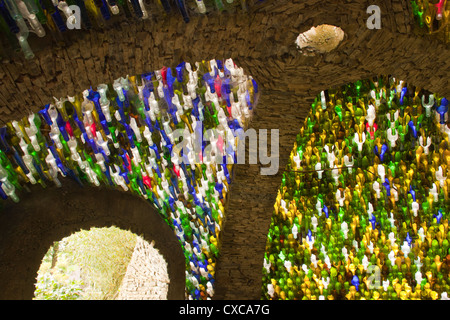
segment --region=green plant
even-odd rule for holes
[[[117,295],[135,246],[137,236],[129,231],[122,230],[115,227],[108,228],[92,228],[88,230],[82,230],[53,244],[44,257],[37,279],[35,295],[35,299],[60,300],[87,299],[87,300],[114,299]]]
[[[73,279],[68,281],[63,282],[54,277],[51,273],[45,273],[39,275],[37,279],[35,294],[35,300],[76,300],[80,298],[82,294],[82,281]]]

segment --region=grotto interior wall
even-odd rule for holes
[[[90,87],[127,75],[133,75],[157,69],[164,65],[173,66],[182,61],[194,62],[203,60],[231,58],[256,80],[261,90],[260,100],[251,123],[253,129],[279,129],[279,173],[273,176],[260,176],[260,164],[237,165],[227,208],[220,255],[217,263],[215,299],[260,299],[262,265],[266,238],[277,190],[281,182],[281,169],[285,167],[296,136],[315,96],[322,90],[381,74],[391,74],[414,85],[449,97],[448,72],[449,47],[429,37],[418,37],[413,32],[412,10],[408,0],[349,1],[331,0],[326,2],[315,0],[289,1],[264,1],[249,13],[218,14],[194,17],[186,25],[179,16],[154,17],[152,23],[123,23],[106,32],[71,32],[67,37],[67,46],[57,46],[48,43],[37,48],[35,60],[25,61],[18,56],[0,67],[0,122],[5,122],[26,115],[28,110],[36,112],[45,104],[52,102],[52,97],[72,95]],[[341,27],[345,33],[344,41],[332,52],[309,57],[299,54],[294,42],[299,33],[319,24],[331,24]],[[371,30],[366,27],[367,7],[373,3],[381,7],[381,30]]]
[[[124,230],[128,230],[143,237],[148,242],[155,241],[154,248],[158,250],[166,261],[170,280],[168,295],[168,299],[185,299],[185,270],[184,255],[180,245],[173,232],[160,215],[148,202],[131,194],[107,188],[82,187],[68,179],[64,179],[61,188],[49,187],[45,188],[32,186],[31,192],[23,194],[21,203],[16,204],[9,200],[5,202],[0,219],[0,231],[2,235],[0,242],[0,299],[5,300],[30,299],[34,297],[35,284],[38,270],[45,254],[49,248],[54,242],[82,229],[88,230],[92,227],[98,228],[115,226]]]

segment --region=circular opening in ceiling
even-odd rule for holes
[[[299,35],[296,40],[296,43],[301,53],[305,55],[312,56],[318,53],[324,53],[329,52],[337,47],[339,43],[343,40],[345,32],[339,27],[331,25],[324,24],[316,27],[313,27],[307,31],[300,34]]]

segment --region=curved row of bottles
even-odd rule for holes
[[[0,31],[7,39],[13,49],[21,49],[27,59],[32,59],[34,54],[28,43],[28,36],[30,32],[35,34],[39,37],[44,37],[49,33],[57,40],[61,40],[64,33],[72,29],[80,29],[89,30],[94,28],[107,30],[115,24],[123,20],[132,21],[147,21],[151,15],[179,14],[187,24],[190,20],[191,15],[200,15],[215,11],[232,10],[247,11],[247,0],[177,0],[173,2],[166,0],[147,1],[139,0],[0,0]]]
[[[277,196],[267,241],[264,261],[262,299],[302,299],[307,300],[358,299],[447,299],[450,292],[450,233],[448,216],[450,211],[450,134],[448,104],[447,99],[420,89],[391,77],[377,77],[322,92],[318,95],[298,135]]]
[[[426,33],[434,35],[445,43],[450,43],[450,1],[446,0],[437,0],[433,1],[429,0],[411,0],[412,12],[418,30],[426,30]]]
[[[137,76],[116,79],[113,84],[100,84],[95,91],[91,88],[76,96],[58,99],[52,104],[48,104],[39,112],[9,123],[0,129],[0,197],[20,202],[20,194],[28,189],[28,185],[33,184],[61,186],[61,177],[71,178],[81,185],[108,186],[133,193],[146,199],[155,206],[178,238],[184,251],[186,260],[186,294],[189,299],[206,299],[213,296],[215,262],[219,251],[220,233],[224,216],[224,206],[236,157],[237,143],[236,130],[243,130],[247,125],[257,101],[258,89],[256,82],[235,65],[231,58],[223,62],[219,60],[197,63],[193,66],[189,63],[183,62],[173,69],[165,67],[159,70]]]

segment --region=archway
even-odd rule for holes
[[[1,184],[0,194],[5,200],[9,197],[16,202],[21,201],[19,194],[34,184],[61,186],[60,176],[70,178],[82,185],[115,187],[124,191],[128,191],[149,201],[172,229],[185,254],[187,295],[196,299],[205,299],[214,295],[215,260],[219,253],[220,235],[228,189],[232,179],[233,165],[239,157],[238,134],[246,129],[258,100],[259,93],[257,83],[230,59],[223,61],[213,59],[207,62],[197,62],[193,68],[189,62],[180,63],[173,72],[171,67],[135,76],[116,79],[113,84],[99,84],[96,91],[92,88],[72,97],[56,99],[55,104],[48,104],[38,112],[8,123],[0,129],[0,174]]]
[[[299,58],[292,58],[297,62],[292,62],[298,70],[304,70],[308,72],[298,82],[299,88],[303,88],[304,92],[294,89],[287,93],[280,90],[263,90],[259,102],[259,107],[256,111],[251,123],[251,127],[257,130],[262,129],[279,129],[279,165],[280,171],[274,176],[260,176],[261,164],[238,165],[235,167],[234,182],[231,188],[231,196],[227,205],[227,222],[224,227],[221,252],[217,267],[217,277],[216,299],[260,299],[262,268],[264,260],[265,245],[277,192],[281,185],[282,169],[286,167],[294,142],[302,124],[306,118],[313,102],[321,91],[330,88],[334,88],[363,79],[371,79],[379,74],[359,68],[350,69],[345,66],[333,66],[334,70],[333,74],[328,73],[331,68],[320,64],[315,68],[302,66]],[[400,79],[393,63],[388,69],[389,73]],[[405,77],[407,83],[415,83],[415,77]],[[295,72],[295,68],[286,68],[291,77]],[[433,92],[433,86],[425,86],[424,89]],[[290,87],[283,82],[280,86]],[[319,83],[314,79],[322,79]],[[338,79],[333,75],[338,74]],[[325,83],[331,84],[326,87]],[[235,290],[239,286],[239,291]]]
[[[88,229],[92,227],[106,227],[115,226],[142,236],[148,242],[155,241],[155,247],[163,256],[167,262],[170,281],[168,295],[168,299],[185,299],[185,257],[180,245],[173,232],[160,215],[148,202],[131,194],[107,188],[79,187],[76,183],[66,179],[62,184],[62,188],[49,187],[45,190],[39,187],[31,186],[31,192],[23,195],[23,201],[17,204],[10,201],[5,202],[0,220],[2,236],[0,244],[2,249],[1,253],[0,284],[3,289],[0,295],[0,299],[31,299],[34,294],[34,286],[36,273],[39,268],[42,258],[52,243],[81,229]]]
[[[449,154],[448,100],[393,77],[376,77],[321,92],[313,103],[309,116],[300,129],[278,191],[268,236],[263,269],[264,280],[263,297],[278,299],[433,299],[446,298],[448,289],[446,281],[447,276],[448,222],[448,172]],[[318,286],[309,285],[309,280]]]
[[[446,73],[448,47],[429,38],[416,37],[412,32],[413,21],[411,4],[409,0],[378,1],[382,14],[382,30],[369,30],[366,26],[367,1],[355,1],[346,5],[339,0],[327,1],[326,5],[316,1],[267,1],[260,8],[247,14],[241,14],[194,17],[187,26],[181,19],[169,16],[157,19],[154,24],[123,24],[105,33],[88,32],[79,37],[68,37],[69,45],[59,48],[45,46],[36,52],[37,61],[25,62],[18,58],[14,63],[2,65],[4,89],[2,96],[1,121],[5,122],[24,112],[22,106],[29,104],[34,112],[54,95],[74,94],[107,76],[109,81],[125,74],[137,74],[148,69],[145,64],[153,66],[172,65],[182,60],[193,61],[215,57],[231,57],[254,76],[262,91],[260,107],[253,120],[252,127],[268,129],[280,128],[280,167],[284,167],[298,131],[298,124],[305,118],[316,95],[324,89],[380,74],[393,74],[399,78],[411,80],[417,85],[448,96],[449,88]],[[258,176],[260,165],[236,166],[234,194],[227,208],[228,223],[224,230],[222,256],[218,262],[218,276],[216,298],[259,298],[260,285],[259,280],[266,234],[275,197],[263,197],[263,193],[274,195],[281,182],[280,174],[272,178]],[[340,26],[347,36],[335,51],[312,58],[299,56],[294,42],[299,33],[323,23]]]

